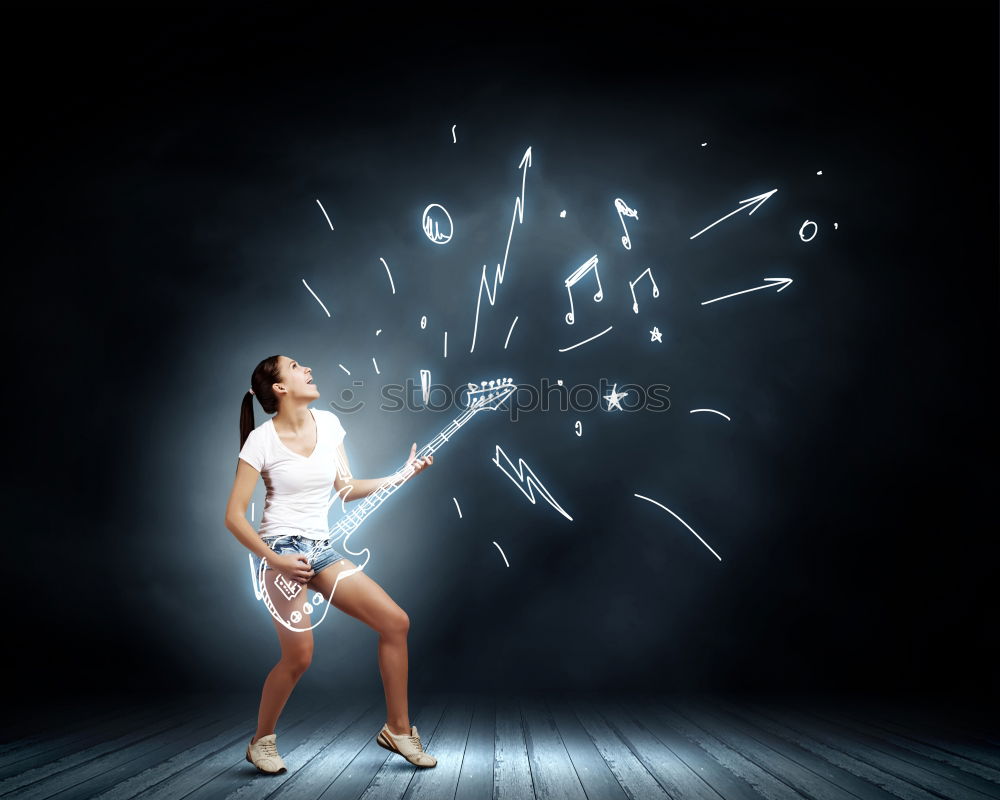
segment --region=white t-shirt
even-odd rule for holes
[[[338,472],[346,478],[347,472],[342,463],[338,449],[346,434],[336,414],[325,410],[308,408],[317,424],[317,445],[308,457],[294,452],[283,443],[270,418],[250,432],[238,456],[259,471],[265,483],[266,497],[258,533],[263,538],[292,534],[314,539],[329,538],[328,506]]]

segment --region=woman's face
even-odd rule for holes
[[[312,369],[301,364],[296,360],[282,355],[282,368],[281,373],[283,377],[282,384],[287,391],[289,396],[313,399],[319,397],[318,386],[312,382]]]

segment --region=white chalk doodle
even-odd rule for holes
[[[457,510],[460,519],[461,518],[463,517],[462,512],[458,502],[456,498],[453,496],[453,500]]]
[[[604,396],[608,403],[608,407],[606,410],[610,411],[616,408],[619,410],[623,410],[620,404],[620,399],[625,397],[630,392],[626,391],[619,394],[616,390],[616,384],[615,382],[611,393]]]
[[[488,299],[491,306],[495,304],[497,285],[503,282],[515,220],[520,224],[523,224],[524,199],[527,171],[531,165],[531,147],[529,146],[525,152],[517,169],[523,169],[521,194],[515,198],[513,214],[502,266],[498,264],[494,277],[492,294],[486,276],[486,264],[483,265],[478,291],[473,336],[470,352],[474,352],[483,289],[486,289]]]
[[[653,326],[655,327],[650,331],[651,337],[650,341],[654,341],[662,343],[662,335],[657,326]]]
[[[558,352],[565,352],[580,346],[597,338],[605,334],[614,327],[609,325],[606,329],[597,334],[568,347],[564,348],[558,348]]]
[[[740,207],[714,222],[689,238],[693,239],[733,215],[750,208],[749,214],[751,215],[778,190],[775,188],[765,193],[740,201]]]
[[[580,420],[577,420],[574,425],[576,436],[581,437],[582,435],[582,424]]]
[[[581,280],[588,272],[593,271],[598,287],[598,291],[594,294],[593,298],[595,302],[600,302],[603,298],[603,289],[601,284],[598,266],[598,256],[595,254],[574,271],[564,282],[566,288],[569,296],[570,311],[565,316],[566,323],[572,325],[575,321],[572,290],[572,287]]]
[[[719,411],[712,409],[693,409],[688,413],[710,412],[718,415],[724,417],[727,421],[731,421],[729,416]]]
[[[452,128],[453,139],[453,143],[457,143],[457,139],[455,131],[457,125],[453,125]]]
[[[652,284],[652,297],[656,299],[659,295],[658,287],[651,273],[651,269],[647,267],[636,279],[628,281],[633,300],[633,312],[638,313],[638,304],[633,287],[647,274]]]
[[[495,540],[492,542],[500,552],[505,562],[505,564],[509,569],[509,563],[505,554],[499,544]]]
[[[420,320],[420,325],[421,329],[426,329],[427,322],[427,318],[426,315],[423,315]]]
[[[380,373],[375,357],[372,357],[372,361],[376,372],[377,374],[381,374]]]
[[[615,198],[614,203],[615,207],[619,215],[621,223],[625,232],[621,239],[623,246],[627,249],[631,249],[631,243],[625,223],[624,217],[627,216],[638,220],[638,214],[636,210],[631,208],[620,198]]]
[[[304,279],[301,279],[303,283],[312,295],[317,301],[321,306],[326,313],[329,318],[331,315],[327,308],[315,293]]]
[[[425,234],[434,244],[444,244],[451,240],[453,233],[453,224],[450,216],[445,208],[439,204],[434,203],[427,206],[424,210],[422,216],[422,227]],[[440,227],[442,220],[439,218],[442,213],[447,223],[447,233],[442,233]],[[440,215],[436,212],[432,215],[430,209],[440,209]]]
[[[505,340],[504,349],[507,349],[507,345],[514,327],[518,319],[518,316],[516,316],[512,322]]]
[[[787,278],[763,278],[770,283],[733,293],[707,301],[700,303],[704,305],[738,295],[763,289],[773,288],[777,286],[777,292],[782,291],[793,282],[793,279]]]
[[[535,474],[522,458],[518,458],[518,465],[515,469],[513,464],[500,446],[496,444],[496,455],[492,460],[501,470],[519,489],[529,500],[532,504],[536,504],[535,490],[558,512],[571,521],[571,517],[561,508]],[[501,455],[510,467],[516,471],[517,478],[506,470],[499,460]],[[527,478],[524,476],[527,471]]]
[[[431,373],[429,369],[420,369],[420,377],[423,403],[426,405],[428,401],[429,394],[430,380]]]
[[[349,375],[351,374],[349,370],[342,364],[338,364],[338,365],[345,373]]]
[[[332,224],[328,215],[319,199],[317,197],[316,201],[320,208],[323,214],[326,219],[331,230],[334,230],[334,226]]]
[[[447,337],[448,333],[446,329],[444,332],[443,356],[443,357],[447,358]]]
[[[392,291],[393,294],[395,294],[395,290],[394,283],[390,269],[384,258],[380,257],[380,261],[381,260],[385,268],[389,278]]]
[[[814,222],[810,220],[805,220],[799,230],[800,239],[805,242],[811,241],[815,237],[818,230],[818,225]],[[812,235],[807,238],[804,234],[805,229],[809,225],[813,226]]]
[[[679,521],[701,541],[717,558],[721,562],[721,557],[682,519],[670,509],[658,502],[649,498],[636,493],[634,493],[634,496],[645,500],[658,506],[666,511],[676,518]]]

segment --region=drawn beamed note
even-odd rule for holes
[[[634,289],[635,284],[639,282],[645,275],[648,275],[652,284],[652,297],[656,299],[659,295],[659,291],[656,283],[651,273],[651,268],[647,267],[637,278],[629,281],[630,290],[633,298],[633,312],[638,314],[638,305],[635,294]]]
[[[600,302],[603,298],[603,290],[600,279],[598,268],[598,256],[595,254],[583,264],[574,271],[564,282],[569,296],[570,310],[565,316],[566,323],[572,325],[575,320],[572,291],[572,287],[582,279],[589,271],[593,270],[598,286],[598,290],[593,297],[595,302]]]

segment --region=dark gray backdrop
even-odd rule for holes
[[[670,386],[667,412],[541,411],[479,415],[354,537],[372,552],[367,570],[411,616],[411,687],[832,690],[997,696],[989,586],[995,423],[988,386],[996,365],[996,11],[846,6],[699,10],[669,4],[658,22],[628,10],[522,15],[498,6],[476,22],[459,13],[361,20],[334,11],[237,9],[138,16],[108,9],[12,20],[9,172],[9,466],[5,483],[13,642],[4,670],[21,697],[205,688],[257,690],[279,651],[270,619],[251,594],[246,552],[222,524],[237,457],[239,404],[257,360],[281,352],[313,367],[325,407],[357,378],[360,411],[341,414],[355,475],[384,476],[458,413],[379,410],[381,385],[418,380],[421,367],[453,388],[481,378]],[[336,611],[316,630],[317,654],[301,685],[319,691],[378,686],[374,633]],[[532,147],[523,224],[516,224],[495,307],[482,298],[475,353],[469,353],[480,274],[503,260],[525,148]],[[492,462],[496,444],[531,467],[574,521],[526,499]],[[605,299],[595,304],[589,278],[574,290],[576,325],[567,326],[565,277],[597,253]],[[436,247],[419,230],[426,204],[443,203],[456,222],[453,242]],[[779,189],[754,215],[738,214],[691,241],[690,237],[752,195]],[[760,291],[704,306],[700,303],[776,276],[795,279],[784,292]],[[633,495],[638,492],[671,507],[723,557],[721,563],[672,516]],[[651,266],[661,296],[638,284],[639,312],[633,315],[628,281]],[[639,210],[624,250],[614,197]],[[608,335],[568,352],[557,351],[611,325]],[[797,233],[807,218],[820,227],[808,244]],[[328,318],[301,281],[305,278],[331,311]]]

